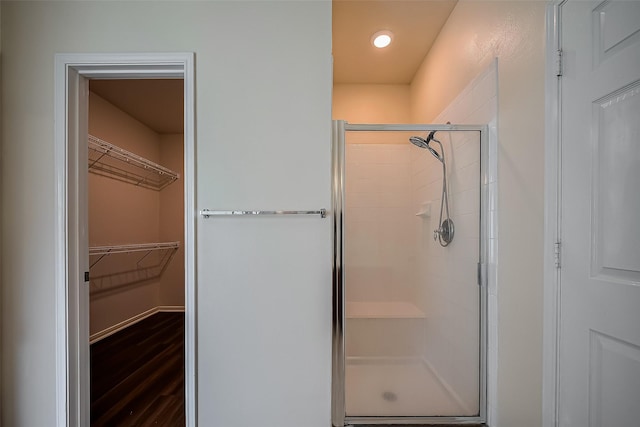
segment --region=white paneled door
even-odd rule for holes
[[[560,427],[619,427],[640,426],[640,1],[619,1],[591,2],[570,0],[561,6],[561,40],[564,68],[561,80],[561,142],[562,146],[561,175],[562,188],[561,217],[560,341],[558,413]]]

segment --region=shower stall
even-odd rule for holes
[[[485,259],[487,251],[487,126],[463,125],[398,125],[352,124],[336,120],[333,124],[333,224],[334,240],[333,301],[333,375],[332,426],[387,424],[478,424],[486,421],[486,307]]]

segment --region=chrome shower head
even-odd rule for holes
[[[428,148],[428,142],[427,140],[417,136],[411,136],[409,139],[410,142],[416,146],[420,148]]]
[[[444,162],[444,159],[442,155],[436,151],[429,145],[432,140],[440,144],[442,151],[442,146],[440,142],[434,138],[435,132],[437,131],[433,131],[429,133],[426,139],[416,136],[411,136],[409,139],[410,142],[420,148],[428,149],[435,158],[441,162]]]

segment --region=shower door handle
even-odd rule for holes
[[[482,287],[486,282],[487,280],[487,275],[486,264],[484,263],[478,262],[477,265],[477,280],[478,286]]]

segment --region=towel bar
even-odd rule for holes
[[[322,218],[326,218],[326,210],[325,208],[317,210],[306,210],[308,211],[301,210],[297,211],[291,210],[258,210],[254,211],[238,210],[214,210],[204,209],[199,212],[204,218],[208,218],[212,216],[235,216],[258,215],[318,215]]]

